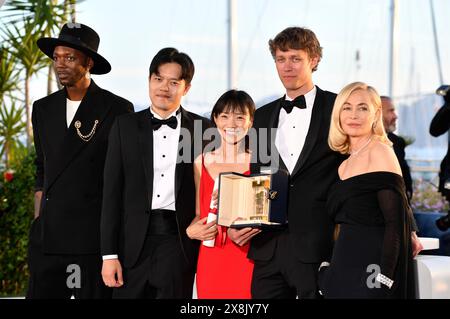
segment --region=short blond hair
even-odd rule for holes
[[[376,137],[382,142],[390,146],[392,145],[387,136],[383,125],[382,114],[382,106],[380,96],[374,88],[362,82],[354,82],[345,86],[339,93],[336,98],[333,108],[328,139],[328,143],[331,149],[342,154],[349,154],[350,144],[349,138],[342,128],[340,121],[340,114],[343,106],[347,101],[350,95],[357,90],[362,90],[368,93],[370,98],[371,104],[369,106],[375,114],[374,124],[372,128],[373,135]],[[375,111],[379,110],[378,115]]]

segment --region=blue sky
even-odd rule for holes
[[[113,70],[107,75],[93,77],[101,86],[130,100],[138,106],[148,106],[147,81],[149,63],[158,50],[167,46],[173,46],[190,55],[196,65],[196,71],[190,92],[183,102],[188,109],[201,113],[209,111],[216,100],[227,88],[227,19],[226,0],[173,0],[169,1],[149,0],[87,0],[78,5],[77,21],[92,26],[101,36],[99,52],[111,62]],[[258,102],[284,93],[267,46],[267,41],[287,26],[306,26],[315,32],[324,49],[323,58],[314,77],[314,82],[323,89],[338,91],[347,83],[357,80],[365,81],[375,86],[382,95],[388,92],[388,76],[389,0],[237,0],[238,68],[237,88],[245,90]],[[395,86],[395,96],[401,96],[419,92],[430,93],[439,85],[434,49],[429,1],[421,0],[399,0],[399,52],[397,80]],[[450,82],[450,44],[447,32],[450,28],[450,0],[434,0],[444,79]],[[45,77],[34,79],[33,98],[37,99],[45,95]],[[360,53],[360,62],[356,63],[355,58],[357,49]]]

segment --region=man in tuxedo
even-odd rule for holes
[[[254,127],[258,134],[258,144],[265,143],[272,159],[269,163],[261,158],[260,150],[254,149],[251,167],[252,173],[258,173],[261,167],[278,165],[289,172],[288,224],[282,231],[264,231],[252,238],[248,257],[254,261],[254,269],[252,281],[252,298],[314,298],[318,297],[316,281],[319,263],[330,258],[332,248],[334,224],[327,214],[325,206],[329,187],[338,178],[337,169],[344,158],[330,149],[327,143],[332,108],[336,95],[313,85],[312,74],[317,68],[322,56],[322,49],[314,33],[310,30],[298,27],[290,27],[279,33],[274,39],[269,41],[269,45],[279,77],[287,92],[284,96],[258,109],[255,114]],[[231,239],[241,245],[247,243],[246,230],[236,231],[229,231]],[[267,141],[261,141],[263,129],[268,133]]]
[[[164,48],[158,52],[151,62],[149,70],[149,94],[152,106],[140,112],[119,117],[112,128],[105,167],[104,196],[101,224],[101,248],[104,261],[102,273],[105,284],[110,287],[115,287],[112,298],[191,298],[199,245],[199,241],[189,239],[185,231],[195,216],[195,189],[193,171],[193,160],[201,152],[202,130],[211,126],[208,120],[190,112],[181,107],[181,99],[189,91],[194,73],[194,65],[189,56],[173,48]]]
[[[383,121],[384,127],[389,139],[393,144],[394,151],[396,155],[400,165],[402,173],[406,188],[407,194],[408,199],[411,200],[413,192],[412,179],[409,166],[405,158],[405,150],[406,144],[404,139],[393,132],[396,130],[396,124],[398,117],[396,113],[396,109],[393,103],[391,98],[386,96],[381,96],[382,108]]]
[[[28,257],[30,276],[27,298],[69,298],[73,295],[77,298],[107,298],[111,296],[111,290],[104,285],[100,274],[102,263],[100,252],[100,219],[102,200],[103,170],[110,128],[116,116],[133,111],[133,106],[130,102],[99,87],[90,78],[90,74],[106,74],[112,69],[107,60],[97,53],[100,39],[94,30],[84,24],[65,24],[62,29],[58,38],[40,38],[37,43],[40,49],[52,59],[59,81],[65,88],[33,103],[32,118],[36,156],[36,170],[35,219],[31,225]]]

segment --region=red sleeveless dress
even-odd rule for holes
[[[215,247],[207,247],[201,244],[199,254],[196,279],[197,295],[199,299],[251,299],[251,281],[253,269],[253,262],[247,258],[247,253],[249,248],[249,244],[241,247],[232,242],[227,236],[227,228],[218,225],[218,233],[215,239]],[[202,172],[200,182],[200,217],[203,218],[207,216],[210,210],[210,203],[214,185],[214,181],[207,171],[205,166],[202,163]],[[251,172],[247,171],[246,176]]]

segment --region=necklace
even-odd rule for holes
[[[371,136],[365,143],[364,145],[357,150],[353,152],[350,153],[350,156],[352,156],[356,155],[360,152],[367,146],[368,146],[371,141],[373,136]]]

